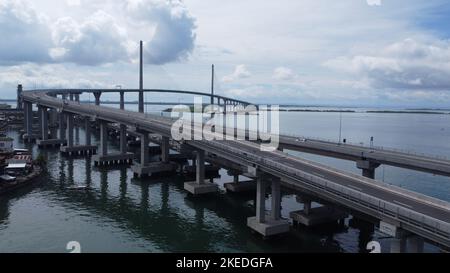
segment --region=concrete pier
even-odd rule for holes
[[[303,204],[303,210],[294,211],[290,212],[290,217],[295,225],[300,224],[308,227],[330,223],[334,223],[342,220],[349,216],[348,214],[340,210],[330,206],[323,206],[312,208],[312,200],[308,197],[297,195],[296,201]]]
[[[24,117],[25,129],[25,133],[23,136],[23,140],[26,142],[33,142],[36,138],[36,137],[33,133],[33,127],[32,129],[33,122],[33,118],[32,103],[28,102],[24,102]]]
[[[43,107],[41,105],[37,105],[38,111],[37,110],[38,118],[38,131],[37,129],[38,138],[42,138],[42,134],[43,126],[42,127],[43,119],[42,121],[43,115]],[[45,128],[48,130],[48,127]]]
[[[270,214],[267,218],[265,207],[266,181],[263,175],[259,175],[257,179],[256,200],[256,217],[249,217],[247,220],[247,226],[266,237],[279,234],[284,233],[289,231],[289,221],[280,218],[281,203],[280,179],[273,179],[271,189],[272,187],[272,200],[271,204],[272,208]]]
[[[127,129],[126,125],[120,125],[120,150],[121,154],[126,154],[127,152],[128,147],[127,142]]]
[[[57,110],[55,109],[50,109],[49,112],[49,125],[50,135],[50,139],[57,139],[58,137],[58,131],[57,114]]]
[[[393,253],[405,253],[406,251],[406,247],[407,243],[405,234],[403,233],[405,232],[399,232],[399,234],[393,238],[391,239],[390,246],[390,252]]]
[[[39,148],[56,147],[66,146],[67,145],[65,121],[66,115],[63,113],[59,113],[59,127],[57,123],[58,117],[58,112],[54,109],[49,109],[49,123],[47,120],[47,114],[41,118],[41,127],[46,127],[45,123],[47,123],[50,130],[50,137],[46,136],[43,134],[41,138],[36,141]],[[58,127],[60,128],[59,135],[59,139],[58,136]],[[44,112],[48,112],[45,109]],[[44,128],[42,131],[46,131]]]
[[[144,101],[143,82],[143,41],[140,41],[140,65],[139,84],[139,92],[138,111],[141,113],[145,112],[144,111]]]
[[[184,189],[190,193],[194,195],[198,195],[211,193],[218,192],[218,185],[211,183],[205,182],[205,152],[202,150],[198,150],[196,153],[196,181],[188,182],[184,183]]]
[[[67,144],[67,140],[57,139],[50,139],[44,140],[38,139],[36,142],[39,148],[56,147],[58,147],[63,146]]]
[[[67,127],[66,129],[67,143],[67,147],[71,147],[70,148],[74,146],[74,118],[73,114],[67,113],[65,114]]]
[[[412,253],[423,253],[424,249],[424,240],[423,238],[419,236],[414,235],[409,238],[408,239],[408,244],[409,252]]]
[[[304,209],[302,210],[290,212],[290,218],[293,219],[294,224],[301,224],[309,227],[319,225],[331,223],[336,222],[342,219],[345,219],[348,215],[345,213],[332,207],[326,206],[319,207],[313,208],[310,207],[310,203],[306,203]]]
[[[93,95],[94,93],[95,100],[95,104],[96,106],[100,106],[100,102],[101,94],[103,93],[99,92],[94,92]]]
[[[142,131],[140,137],[141,141],[140,146],[141,146],[140,157],[140,163],[135,162],[131,168],[133,172],[135,177],[139,177],[141,178],[155,174],[161,173],[172,172],[176,170],[177,166],[175,163],[167,162],[169,163],[159,162],[149,162],[149,133]]]
[[[40,112],[39,110],[40,116],[40,125],[41,139],[43,140],[47,140],[49,135],[48,132],[49,127],[48,124],[48,112],[47,108],[40,106]]]
[[[376,163],[369,160],[360,160],[358,161],[357,162],[357,168],[362,170],[362,174],[363,176],[371,179],[375,179],[375,170],[381,165],[378,163]]]
[[[169,137],[162,136],[161,153],[161,161],[164,163],[168,163],[170,159],[169,156],[170,143],[169,142]]]
[[[239,181],[239,175],[235,175],[234,178],[234,182],[224,183],[224,186],[227,192],[239,193],[248,192],[254,192],[256,189],[256,181],[254,180],[249,180]]]
[[[65,120],[65,115],[62,111],[60,114],[59,112],[59,128],[60,140],[66,140],[66,131]]]
[[[93,157],[94,165],[99,166],[115,165],[130,164],[132,163],[135,154],[125,152],[125,153],[120,152],[112,154],[108,154],[107,142],[108,138],[108,123],[105,121],[100,121],[100,143],[99,147],[98,154]]]

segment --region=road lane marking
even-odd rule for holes
[[[322,178],[326,178],[325,177],[323,174],[319,174],[315,172],[312,172],[313,175],[318,176]]]
[[[349,187],[357,190],[361,192],[362,192],[364,191],[360,188],[352,185],[347,184],[347,187]]]
[[[413,207],[409,205],[403,203],[395,200],[393,200],[393,202],[406,207],[412,209]]]

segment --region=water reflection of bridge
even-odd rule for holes
[[[251,235],[245,224],[245,219],[253,213],[253,208],[248,205],[249,197],[236,195],[221,195],[215,199],[186,196],[182,193],[183,189],[183,178],[176,176],[154,180],[143,181],[132,179],[126,168],[119,168],[118,192],[114,194],[109,191],[111,181],[108,182],[110,172],[106,170],[98,170],[100,178],[97,185],[92,176],[94,171],[89,159],[85,164],[85,181],[74,181],[75,166],[74,159],[61,159],[56,173],[51,175],[54,181],[43,185],[42,191],[52,192],[61,205],[70,209],[82,209],[116,222],[119,226],[138,234],[140,238],[150,241],[162,251],[216,251],[223,242],[223,249],[231,249],[235,246],[241,249],[244,244],[250,251],[260,251],[264,249],[280,248],[279,251],[298,251],[298,244],[304,244],[306,239],[308,244],[312,244],[311,249],[323,250],[322,243],[307,238],[289,235],[281,237],[275,241],[261,241]],[[160,201],[159,207],[151,206],[150,191],[159,188]],[[175,198],[177,203],[182,202],[181,207],[171,207],[171,194],[178,194],[184,198]],[[88,186],[90,190],[71,190],[67,188],[73,185],[83,185]],[[139,186],[139,201],[131,195],[137,191],[130,192],[130,186]],[[331,244],[329,248],[335,248],[335,244]],[[190,245],[189,249],[185,249],[186,245]]]

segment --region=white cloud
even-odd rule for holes
[[[64,65],[60,64],[38,65],[38,64],[29,63],[27,64],[12,66],[0,70],[0,88],[12,90],[19,84],[23,84],[25,88],[29,89],[38,88],[106,88],[110,86],[102,82],[84,77],[83,75],[67,68]]]
[[[194,49],[196,37],[195,31],[196,27],[195,23],[195,19],[188,11],[182,2],[178,0],[167,1],[161,0],[128,0],[127,5],[127,10],[129,18],[142,25],[146,28],[153,27],[154,29],[152,37],[148,37],[144,40],[146,41],[145,50],[145,62],[152,64],[163,64],[171,62],[185,60]]]
[[[58,61],[71,62],[86,65],[95,65],[128,59],[128,54],[126,46],[127,39],[126,31],[118,25],[112,16],[103,11],[98,11],[80,24],[71,17],[66,17],[58,19],[53,26],[53,37],[56,47],[52,52],[52,56]]]
[[[81,2],[81,0],[66,0],[67,5],[71,7],[80,6]]]
[[[285,81],[291,80],[295,78],[296,76],[293,71],[289,68],[283,67],[279,67],[274,70],[272,78],[276,80]]]
[[[245,65],[243,64],[241,64],[236,66],[234,72],[231,74],[223,77],[222,80],[224,82],[232,82],[241,79],[248,78],[252,75]]]
[[[382,2],[381,0],[366,0],[367,4],[370,6],[381,6]]]
[[[406,39],[404,40],[387,46],[369,55],[360,55],[336,58],[325,63],[326,66],[355,75],[366,77],[374,88],[404,90],[450,90],[450,41],[431,41],[423,42],[412,39]]]
[[[1,39],[0,46],[0,65],[8,65],[23,62],[46,62],[50,61],[49,51],[48,50],[52,43],[50,33],[46,23],[46,18],[37,13],[22,0],[0,0],[0,35]]]

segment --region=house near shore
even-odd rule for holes
[[[13,146],[13,142],[14,140],[12,138],[4,136],[0,136],[0,153],[12,153],[14,150]]]

